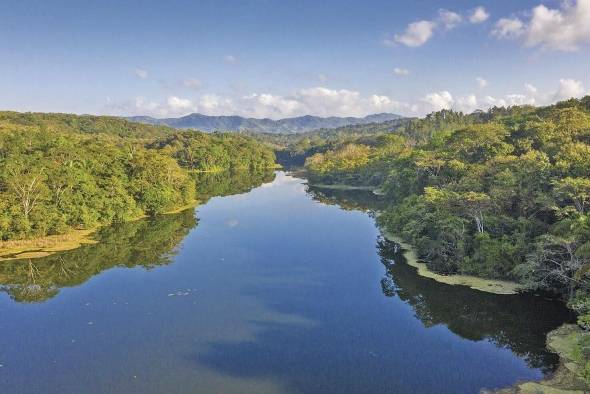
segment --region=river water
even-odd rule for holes
[[[562,304],[539,295],[495,295],[443,284],[418,276],[403,260],[395,245],[382,239],[368,208],[384,203],[366,192],[332,192],[309,188],[304,180],[281,173],[256,179],[248,192],[247,181],[211,180],[215,196],[195,210],[106,228],[97,233],[98,243],[38,260],[2,262],[0,270],[0,393],[477,393],[483,388],[503,388],[521,380],[541,379],[557,367],[557,357],[545,350],[545,335],[572,317]]]

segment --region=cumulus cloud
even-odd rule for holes
[[[518,37],[523,35],[525,28],[525,24],[518,18],[514,17],[512,18],[502,18],[496,22],[495,27],[491,33],[496,37],[502,39],[509,39]]]
[[[428,93],[422,100],[425,103],[430,106],[431,111],[438,111],[444,109],[450,109],[453,107],[454,101],[453,97],[451,93],[447,91],[442,91],[438,92]]]
[[[582,45],[590,43],[590,0],[573,0],[571,1],[563,1],[559,9],[549,8],[542,4],[535,7],[528,13],[528,19],[524,22],[517,18],[502,18],[496,23],[496,27],[492,33],[500,38],[521,38],[524,45],[528,47],[538,47],[543,49],[569,52],[579,50]]]
[[[585,94],[585,90],[582,82],[577,80],[571,79],[560,79],[558,89],[555,95],[555,100],[561,100],[580,97]]]
[[[454,108],[465,113],[470,113],[478,109],[478,102],[477,98],[475,94],[470,94],[466,96],[459,97],[454,105]]]
[[[522,84],[521,91],[514,91],[499,96],[482,95],[472,92],[464,92],[456,95],[448,90],[430,92],[413,101],[407,102],[399,101],[390,96],[381,94],[364,94],[358,91],[347,89],[334,89],[318,86],[296,90],[289,94],[255,93],[230,96],[214,94],[204,94],[192,97],[184,97],[177,95],[171,95],[160,101],[153,101],[140,96],[124,103],[106,102],[105,113],[121,115],[147,115],[157,117],[173,117],[195,112],[211,115],[238,115],[248,117],[277,119],[304,115],[329,116],[365,116],[369,114],[384,112],[397,113],[408,116],[423,115],[430,112],[445,109],[451,109],[468,113],[478,109],[485,110],[494,106],[531,105],[547,105],[558,101],[588,94],[582,81],[568,78],[561,78],[553,90],[542,90],[529,83]]]
[[[394,73],[395,74],[399,76],[405,76],[410,74],[410,72],[408,69],[404,68],[395,67],[393,71]]]
[[[194,107],[194,106],[191,100],[187,99],[180,98],[175,96],[170,96],[167,100],[167,106],[175,113],[184,111],[189,110]]]
[[[537,87],[529,83],[525,83],[525,88],[528,94],[533,95],[537,93],[538,91]]]
[[[201,81],[193,78],[189,78],[184,80],[183,83],[184,86],[191,89],[196,90],[200,89],[202,86],[202,85]]]
[[[143,79],[147,79],[149,75],[147,70],[138,68],[137,67],[134,71],[135,74],[138,78]]]
[[[561,9],[550,9],[543,5],[539,5],[533,9],[525,43],[528,46],[540,46],[547,49],[566,51],[575,51],[579,49],[580,45],[585,44],[590,42],[590,0],[578,0],[574,3],[564,2]]]
[[[537,87],[529,83],[524,83],[524,92],[507,94],[501,97],[485,96],[481,101],[480,109],[486,109],[495,106],[533,105],[548,105],[558,101],[572,98],[579,98],[587,93],[582,82],[577,80],[569,79],[560,79],[557,90],[541,92]]]
[[[454,12],[442,8],[439,12],[439,20],[441,24],[446,30],[450,30],[456,27],[462,20],[462,16]]]
[[[432,37],[436,24],[431,21],[423,20],[418,22],[410,23],[407,27],[403,34],[397,34],[394,36],[393,43],[399,43],[411,47],[418,47],[424,44]],[[392,43],[391,41],[387,41],[388,43]]]
[[[392,45],[400,44],[411,47],[418,47],[423,45],[432,38],[437,31],[448,31],[453,29],[460,25],[464,20],[464,16],[456,12],[445,9],[439,9],[437,17],[427,20],[422,20],[408,24],[408,25],[403,33],[395,34],[392,39],[386,39],[385,44]],[[483,23],[489,16],[484,7],[478,7],[469,15],[465,17],[472,23]]]
[[[224,58],[225,62],[230,63],[234,63],[238,60],[237,59],[234,55],[228,54],[229,55],[225,55]]]
[[[489,85],[489,82],[485,79],[481,77],[477,77],[476,80],[477,83],[479,87],[483,89]]]
[[[480,6],[478,6],[473,10],[469,16],[469,21],[473,24],[477,24],[485,22],[489,17],[490,16],[489,14],[484,7]]]
[[[328,116],[363,116],[374,113],[387,112],[414,114],[418,110],[418,106],[400,102],[388,96],[375,94],[364,95],[357,91],[344,89],[331,89],[319,86],[298,90],[289,95],[279,95],[267,93],[254,93],[230,98],[213,94],[204,94],[197,98],[192,99],[175,96],[169,96],[162,104],[139,97],[132,101],[110,106],[109,111],[124,115],[148,115],[158,117],[168,117],[185,115],[192,112],[197,112],[209,115],[237,115],[260,118],[280,118],[305,115]]]

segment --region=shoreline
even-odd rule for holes
[[[321,184],[307,183],[308,186],[324,189],[341,190],[351,190],[376,191],[375,187],[369,186],[356,186],[341,184]]]
[[[435,281],[449,285],[458,285],[470,287],[471,289],[501,295],[510,295],[517,294],[520,289],[519,283],[502,280],[487,279],[468,275],[441,275],[429,269],[426,264],[419,261],[417,254],[414,248],[399,238],[390,233],[385,229],[377,225],[383,237],[388,240],[396,243],[400,245],[407,264],[415,268],[418,275],[435,280]]]
[[[64,234],[52,235],[31,239],[0,241],[0,263],[4,261],[15,260],[32,259],[46,257],[56,253],[76,249],[84,245],[91,244],[95,244],[99,242],[92,237],[94,233],[103,227],[110,226],[106,224],[89,229],[77,230],[73,230]],[[194,200],[193,202],[166,212],[161,215],[177,214],[188,209],[194,208],[199,205],[200,200]],[[142,215],[124,222],[131,222],[148,218],[150,216]]]
[[[534,394],[538,393],[553,394],[581,394],[588,393],[590,388],[583,378],[584,366],[576,354],[579,350],[579,344],[581,340],[590,335],[590,333],[584,331],[578,326],[574,324],[565,324],[547,334],[546,345],[548,349],[559,356],[559,365],[555,372],[549,376],[539,381],[534,381],[518,382],[510,387],[497,390],[481,390],[485,394]]]
[[[578,325],[566,323],[547,334],[546,346],[549,351],[559,356],[559,365],[555,372],[538,381],[520,381],[509,387],[493,390],[482,389],[481,394],[582,394],[590,392],[590,388],[583,378],[585,366],[577,354],[580,350],[580,342],[586,337],[590,336],[590,332],[585,332]],[[397,243],[400,247],[408,265],[415,267],[418,275],[449,285],[460,285],[467,286],[474,290],[503,295],[517,294],[519,290],[519,285],[513,282],[483,279],[477,277],[462,275],[450,275],[446,276],[438,274],[428,269],[425,263],[420,263],[414,248],[397,237],[389,233],[379,225],[378,227],[383,237],[388,240]]]
[[[538,381],[520,381],[509,387],[493,390],[482,389],[481,394],[582,394],[590,392],[590,387],[584,380],[583,375],[585,368],[584,361],[579,359],[580,343],[585,337],[590,336],[590,332],[585,332],[578,325],[566,323],[547,334],[546,346],[549,351],[559,356],[559,364],[555,372]],[[431,271],[425,264],[419,262],[415,249],[410,245],[378,226],[383,237],[388,240],[399,244],[408,265],[415,267],[418,275],[449,285],[463,285],[475,290],[501,295],[517,294],[519,290],[519,285],[513,282],[483,279],[477,277],[462,275],[452,275],[444,276]]]

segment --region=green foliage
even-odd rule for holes
[[[391,206],[379,219],[382,225],[416,246],[420,258],[436,271],[443,273],[462,273],[487,277],[517,280],[529,287],[558,291],[568,299],[578,292],[583,301],[590,290],[590,230],[588,210],[590,199],[590,96],[580,100],[569,100],[545,108],[523,107],[496,108],[467,115],[452,111],[441,111],[420,119],[413,119],[389,133],[383,133],[370,139],[357,139],[313,155],[305,162],[311,179],[318,181],[367,183],[378,185],[386,194]],[[581,323],[590,329],[590,312],[580,312]]]
[[[207,135],[196,131],[177,133],[168,128],[137,124],[116,118],[54,114],[21,114],[3,111],[0,115],[0,240],[31,238],[64,233],[72,229],[85,229],[111,223],[122,222],[145,215],[152,216],[174,210],[193,202],[197,197],[195,179],[188,170],[223,170],[234,168],[258,169],[273,166],[274,156],[271,150],[251,138],[240,135]]]
[[[0,291],[5,292],[14,300],[20,302],[42,302],[55,296],[62,288],[76,286],[87,281],[93,276],[114,267],[139,267],[150,269],[170,263],[176,251],[176,247],[192,228],[197,224],[193,210],[187,210],[181,213],[123,223],[101,229],[96,235],[98,243],[85,245],[79,248],[42,258],[27,261],[19,260],[3,261],[0,265]]]
[[[193,131],[185,131],[170,134],[157,140],[148,146],[158,149],[174,158],[184,168],[200,171],[243,170],[257,170],[274,167],[275,157],[271,149],[251,138],[240,134],[224,133],[207,134]]]

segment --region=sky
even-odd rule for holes
[[[332,116],[363,116],[373,113],[388,112],[415,117],[445,108],[468,112],[496,105],[534,104],[545,105],[558,100],[590,94],[590,0],[497,0],[483,1],[441,0],[238,0],[168,1],[60,0],[0,0],[0,110],[176,117],[193,112],[216,115],[281,118],[305,115]]]

